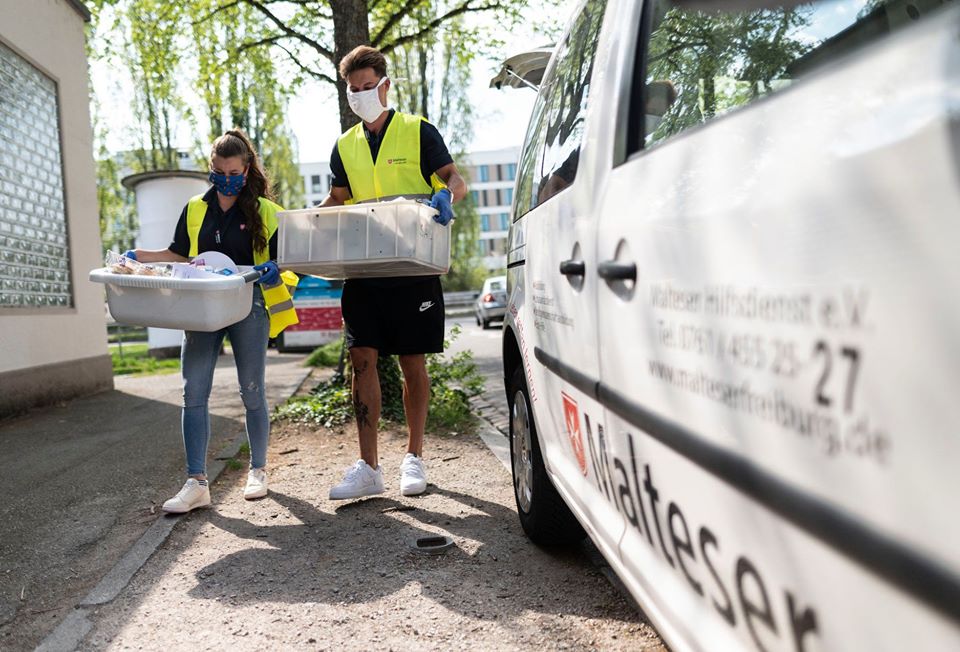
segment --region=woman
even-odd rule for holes
[[[141,262],[185,262],[201,252],[218,251],[228,256],[239,266],[252,266],[263,274],[257,283],[270,287],[280,282],[279,270],[275,262],[277,249],[276,212],[282,209],[270,200],[270,186],[254,148],[243,131],[235,129],[226,132],[213,143],[209,162],[211,187],[206,193],[192,198],[182,212],[169,248],[162,250],[130,250],[125,255]],[[208,404],[216,362],[224,337],[228,334],[236,363],[241,396],[246,410],[246,429],[252,462],[243,496],[249,500],[267,495],[266,455],[270,424],[264,389],[265,363],[270,323],[262,292],[255,289],[250,313],[242,320],[216,332],[185,332],[181,352],[181,364],[184,383],[182,425],[188,479],[178,494],[163,504],[163,511],[180,514],[211,503],[205,467],[210,428]]]

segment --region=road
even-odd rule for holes
[[[508,413],[504,388],[501,352],[502,328],[500,322],[493,322],[492,327],[486,331],[477,325],[472,315],[447,318],[447,331],[454,325],[459,325],[462,330],[460,336],[452,342],[447,351],[448,356],[467,350],[471,351],[479,372],[485,377],[485,392],[474,401],[474,406],[480,414],[505,435],[508,435]]]

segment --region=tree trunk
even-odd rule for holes
[[[419,44],[418,50],[419,58],[420,94],[420,115],[429,120],[428,110],[429,94],[429,84],[427,72],[428,62],[428,56],[427,49],[423,44]]]
[[[345,131],[357,123],[359,119],[351,110],[347,101],[345,82],[340,78],[338,68],[340,60],[353,49],[360,45],[369,45],[370,41],[368,13],[366,0],[331,0],[334,29],[334,76],[337,80],[337,88],[340,116],[341,130]]]

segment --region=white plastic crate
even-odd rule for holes
[[[278,258],[280,267],[300,273],[331,279],[432,275],[447,273],[450,261],[450,226],[443,226],[432,220],[437,211],[422,203],[412,200],[396,200],[386,202],[284,211],[279,213]]]
[[[117,322],[132,325],[212,332],[242,320],[248,315],[252,304],[253,281],[260,275],[256,272],[211,278],[179,278],[112,273],[106,267],[90,271],[89,280],[105,284],[110,313]]]

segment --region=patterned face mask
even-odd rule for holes
[[[208,178],[219,193],[225,196],[233,196],[238,195],[244,185],[246,176],[245,174],[235,175],[228,175],[217,173],[211,171]]]

